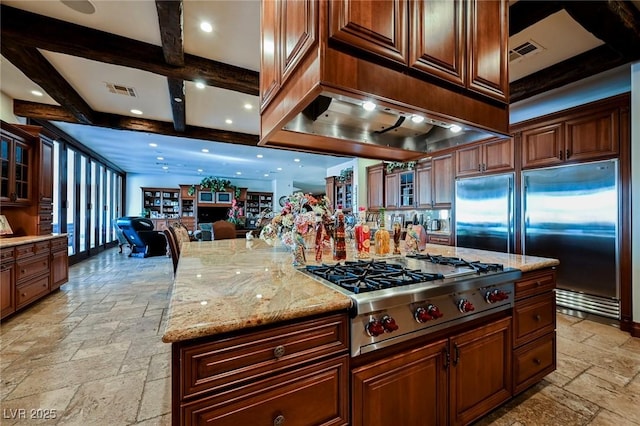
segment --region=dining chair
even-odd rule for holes
[[[225,220],[218,220],[212,224],[214,240],[229,239],[236,239],[236,229],[234,224]]]
[[[179,258],[179,250],[177,246],[177,242],[174,234],[171,227],[163,229],[163,232],[167,240],[169,247],[170,255],[173,263],[173,267],[174,277],[176,272]]]

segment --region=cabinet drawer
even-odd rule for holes
[[[51,252],[55,252],[65,250],[67,250],[67,239],[66,237],[62,237],[60,238],[52,239],[51,242]]]
[[[49,293],[49,276],[47,275],[21,285],[16,288],[17,296],[17,308],[19,308]]]
[[[0,249],[0,262],[4,264],[5,263],[13,262],[15,257],[15,251],[14,247],[10,247],[12,248],[6,248]]]
[[[533,297],[524,301],[515,302],[513,319],[514,321],[514,347],[515,347],[555,330],[556,309],[555,296],[555,292],[548,292],[548,293]]]
[[[45,253],[49,253],[49,241],[44,241],[36,243],[21,245],[16,248],[16,259],[20,259]]]
[[[28,260],[19,260],[17,263],[16,277],[16,281],[19,283],[28,279],[35,276],[42,274],[49,271],[50,261],[49,257],[47,252],[47,255],[43,255],[26,259]]]
[[[518,393],[541,380],[542,378],[556,369],[556,335],[554,331],[514,351],[513,363],[514,367],[514,394]]]
[[[528,274],[522,279],[515,282],[515,300],[547,292],[554,289],[556,284],[555,269],[542,272]]]
[[[40,214],[38,217],[38,222],[40,225],[49,224],[49,226],[52,222],[52,218],[53,218],[51,214]]]
[[[343,314],[299,323],[234,337],[220,339],[214,342],[182,348],[180,356],[181,360],[181,398],[189,397],[206,391],[229,386],[237,386],[240,382],[250,379],[255,379],[314,359],[348,350],[347,314]]]
[[[450,237],[448,236],[434,235],[429,235],[428,238],[428,242],[434,244],[450,245]]]
[[[213,395],[182,406],[180,424],[187,425],[213,424],[217,426],[262,425],[348,425],[348,355],[335,359],[330,359],[324,362],[254,383],[236,390]]]

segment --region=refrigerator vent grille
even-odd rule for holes
[[[619,300],[596,296],[588,295],[568,290],[556,289],[556,304],[560,306],[615,319],[620,319],[620,304]]]

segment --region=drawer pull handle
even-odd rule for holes
[[[26,270],[25,272],[25,269],[21,269],[21,274],[25,274]]]
[[[541,365],[541,360],[537,358],[534,358],[533,360],[536,365]]]
[[[285,354],[285,350],[284,346],[280,345],[276,347],[275,347],[273,352],[276,359],[280,359]],[[284,422],[284,418],[283,416],[283,420]]]
[[[281,414],[274,419],[273,424],[275,426],[280,426],[284,425],[285,421],[285,417]]]
[[[25,297],[28,295],[26,293],[21,293],[23,294],[20,296]]]
[[[536,286],[538,286],[538,287],[542,285],[543,284],[539,281],[536,281]]]
[[[536,321],[539,321],[537,322],[541,321],[541,317],[538,313],[537,315],[534,316],[536,317],[534,317]]]

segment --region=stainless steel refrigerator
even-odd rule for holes
[[[515,239],[514,232],[514,198],[513,185],[514,177],[513,173],[458,179],[455,186],[455,223],[456,246],[512,253],[514,252]]]
[[[618,232],[618,213],[617,160],[602,161],[527,171],[522,172],[523,196],[523,226],[522,243],[523,254],[557,258],[561,261],[558,268],[556,302],[560,306],[619,319]]]

